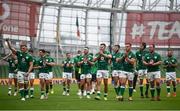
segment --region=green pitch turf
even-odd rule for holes
[[[72,85],[70,96],[62,96],[62,86],[60,85],[55,85],[54,88],[55,93],[53,94],[49,94],[49,96],[48,100],[40,100],[40,93],[39,86],[35,86],[35,98],[31,99],[26,99],[26,101],[21,101],[19,95],[15,97],[13,96],[8,96],[7,94],[8,90],[8,86],[1,86],[0,89],[0,110],[156,110],[180,110],[180,89],[178,84],[177,89],[177,97],[173,97],[167,98],[166,95],[166,89],[164,84],[163,86],[161,96],[162,101],[150,101],[150,98],[141,98],[140,99],[138,85],[137,87],[137,91],[133,96],[133,101],[131,101],[131,102],[127,100],[128,95],[128,91],[126,88],[125,97],[125,98],[123,102],[117,101],[115,98],[115,93],[113,88],[112,85],[109,85],[109,91],[108,100],[104,102],[103,97],[101,101],[94,100],[95,95],[91,95],[92,99],[88,99],[85,97],[81,99],[76,95],[77,91],[77,89],[76,85]]]

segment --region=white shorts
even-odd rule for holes
[[[160,79],[161,78],[161,74],[160,71],[156,71],[154,72],[149,72],[148,71],[147,76],[150,81],[153,81],[155,79]]]
[[[141,69],[143,70],[138,70],[138,75],[140,79],[148,78],[147,77],[147,70],[145,69]]]
[[[53,79],[53,72],[49,72],[49,75],[50,79]]]
[[[18,83],[24,83],[29,81],[29,77],[25,75],[28,73],[19,71],[17,73],[17,77]]]
[[[122,72],[121,70],[113,70],[112,73],[112,77],[119,77]]]
[[[166,72],[166,81],[173,80],[171,81],[176,81],[176,72]]]
[[[62,78],[66,79],[64,78],[68,79],[72,79],[72,73],[64,72],[63,71]]]
[[[49,73],[40,73],[39,75],[39,79],[43,79],[48,80],[50,79],[50,77]]]
[[[97,70],[97,73],[96,78],[101,78],[108,79],[109,77],[109,71],[107,70]]]
[[[80,77],[80,79],[91,79],[92,77],[92,75],[90,74],[81,74]]]
[[[134,73],[130,72],[122,71],[122,72],[119,77],[120,78],[125,78],[129,80],[129,81],[133,81],[134,75]]]
[[[9,73],[9,77],[8,75],[9,79],[17,78],[17,74],[13,73]]]
[[[33,72],[31,72],[29,76],[30,81],[31,79],[35,79],[35,73]]]

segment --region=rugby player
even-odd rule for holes
[[[120,95],[119,100],[122,101],[123,101],[124,92],[125,90],[125,86],[128,79],[129,89],[129,96],[128,100],[130,101],[134,100],[132,99],[133,91],[133,86],[134,70],[134,65],[136,61],[135,55],[131,50],[131,43],[126,43],[125,46],[125,51],[123,55],[123,70],[119,77],[120,79],[120,86],[121,84],[120,91]]]
[[[161,87],[160,83],[161,79],[161,74],[159,66],[160,66],[162,61],[161,60],[161,56],[157,53],[155,51],[155,46],[156,45],[153,44],[149,45],[149,53],[145,55],[143,62],[145,66],[146,65],[147,66],[148,78],[150,81],[150,87],[151,97],[151,101],[154,101],[155,99],[155,84],[156,82],[157,97],[156,96],[157,101],[158,101],[162,100],[160,98]]]
[[[109,61],[112,57],[113,56],[109,53],[111,52],[106,51],[106,45],[105,43],[101,43],[100,45],[99,52],[95,55],[94,62],[98,61],[97,62],[98,66],[96,77],[97,81],[97,96],[95,98],[96,100],[100,100],[101,99],[100,94],[101,94],[100,91],[101,87],[99,86],[101,86],[101,82],[103,78],[104,86],[104,100],[107,100],[108,90],[108,83],[109,73],[108,69]]]
[[[28,49],[26,44],[24,43],[20,43],[20,51],[18,51],[14,48],[12,48],[10,43],[8,39],[6,39],[9,49],[17,56],[18,62],[18,68],[17,77],[18,81],[19,91],[21,95],[21,100],[24,101],[25,101],[25,90],[27,90],[27,86],[24,84],[27,84],[29,75],[33,68],[33,60],[32,56],[28,53]]]
[[[89,53],[89,49],[90,48],[86,47],[84,49],[84,55],[80,58],[80,62],[78,63],[81,68],[81,72],[80,77],[81,81],[80,82],[81,92],[82,92],[80,96],[81,99],[82,97],[83,92],[84,94],[84,88],[86,85],[87,83],[87,97],[88,99],[92,98],[90,96],[90,85],[92,77],[91,70],[92,66],[94,63],[92,62],[93,58]]]
[[[164,61],[164,67],[166,70],[166,78],[167,92],[167,97],[170,97],[171,95],[170,91],[171,87],[170,86],[172,81],[173,90],[173,92],[172,96],[175,97],[176,97],[176,73],[175,69],[177,66],[177,59],[173,56],[173,52],[172,49],[168,49],[168,52],[167,57]]]
[[[70,53],[66,53],[66,59],[62,62],[63,72],[63,76],[62,74],[63,80],[63,94],[61,94],[65,96],[65,95],[69,96],[70,94],[69,95],[70,91],[70,86],[72,78],[72,75],[74,63],[72,59],[71,58],[71,54]]]

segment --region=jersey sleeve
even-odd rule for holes
[[[72,59],[68,62],[70,62],[70,64],[74,64],[74,60]]]
[[[166,58],[163,62],[164,66],[165,65],[169,64],[167,62],[167,60]]]
[[[136,59],[136,55],[132,52],[132,57],[130,57]]]
[[[100,55],[98,54],[99,53],[95,54],[95,58],[96,58]]]
[[[91,61],[92,63],[93,59],[93,56],[90,55],[89,57],[89,61]]]
[[[172,63],[175,64],[178,62],[176,58],[173,58],[174,62]]]
[[[144,57],[144,61],[148,62],[147,58],[148,56],[148,55],[147,53]]]
[[[54,62],[56,61],[52,58],[50,58],[51,63],[52,62]]]
[[[136,59],[140,60],[139,55],[138,57],[139,51],[138,51],[135,53]]]
[[[18,49],[16,52],[17,57],[18,56],[20,56],[20,52],[21,53]]]
[[[110,55],[112,54],[108,51],[106,51],[107,56],[108,55]]]
[[[33,62],[33,58],[30,54],[29,57],[29,62]]]
[[[161,57],[159,53],[158,56],[158,61],[161,61]]]

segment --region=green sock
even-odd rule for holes
[[[22,99],[23,98],[25,97],[25,92],[24,88],[20,88],[19,91]]]
[[[122,96],[124,95],[125,90],[125,86],[121,86],[121,87],[120,91]]]
[[[167,92],[170,93],[170,86],[167,86]]]
[[[157,96],[160,96],[161,88],[159,87],[156,88],[157,94]]]
[[[133,87],[129,87],[129,97],[132,97],[133,91]]]
[[[100,96],[100,91],[97,91],[97,96]]]
[[[87,95],[90,95],[90,93],[91,92],[87,91]]]
[[[119,92],[119,90],[118,86],[116,86],[114,87],[116,94],[117,96]]]
[[[64,87],[63,86],[63,91],[67,92],[66,91],[66,88]]]
[[[41,95],[44,95],[44,92],[46,91],[41,91]]]
[[[142,96],[143,94],[143,85],[140,85],[140,92]]]
[[[50,84],[50,88],[52,91],[53,86],[54,85]]]
[[[16,86],[14,91],[17,92],[17,88]]]
[[[71,92],[69,91],[71,90],[67,88],[67,93]]]
[[[30,94],[33,95],[34,93],[34,88],[30,88]]]
[[[176,92],[176,87],[177,86],[173,87],[173,91]]]
[[[149,83],[146,84],[146,89],[145,94],[148,95],[149,85]]]
[[[10,91],[13,89],[10,87],[7,89]]]
[[[24,89],[24,94],[25,96],[28,95],[29,91],[28,89]]]
[[[104,97],[107,97],[108,94],[106,93],[104,93]]]
[[[46,85],[46,94],[48,94],[49,90],[49,85]]]
[[[154,97],[155,89],[154,88],[150,88],[151,96]]]

